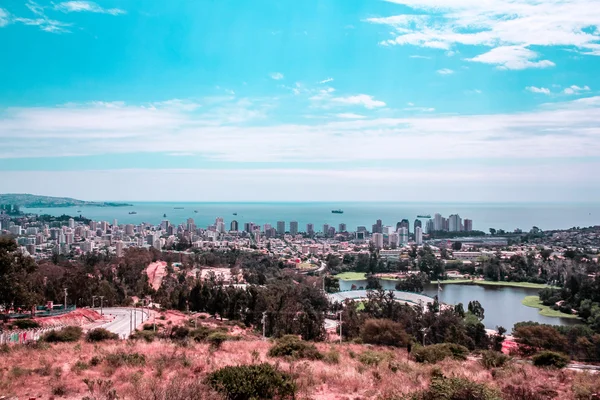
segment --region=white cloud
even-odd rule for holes
[[[410,111],[425,112],[434,112],[435,110],[435,108],[427,107],[408,107],[403,109],[406,111]]]
[[[351,113],[340,113],[338,114],[335,115],[339,118],[346,119],[362,119],[367,118],[364,116],[359,114]]]
[[[590,90],[589,86],[585,85],[587,86],[580,87],[576,85],[572,85],[571,87],[565,88],[563,92],[568,95],[577,94],[584,91],[590,91]]]
[[[333,102],[350,105],[358,105],[363,106],[368,109],[371,109],[381,107],[383,107],[387,104],[383,101],[375,100],[372,95],[360,94],[359,95],[343,97],[335,97],[331,99]]]
[[[284,75],[282,73],[278,72],[275,72],[270,74],[270,77],[275,80],[280,80],[284,78]]]
[[[418,59],[430,59],[431,57],[419,55],[412,55],[410,56],[409,57],[409,58]]]
[[[556,66],[552,61],[546,60],[535,61],[538,57],[538,53],[521,46],[501,46],[493,49],[488,52],[466,60],[473,62],[477,62],[496,65],[501,69],[518,70],[529,68],[544,68]]]
[[[484,93],[480,90],[478,89],[475,89],[471,90],[467,90],[466,89],[465,94],[480,94]]]
[[[529,48],[533,46],[544,47],[558,46],[576,49],[584,54],[600,55],[600,8],[595,0],[485,0],[387,0],[390,2],[409,7],[405,14],[367,19],[368,22],[388,25],[394,28],[392,38],[381,43],[387,45],[409,45],[450,50],[457,45],[474,46],[484,46],[494,50],[501,47],[524,49],[519,50],[488,52],[472,58],[471,60],[498,65],[508,69],[539,68],[555,65],[550,61],[542,59],[536,62],[538,55]],[[524,54],[527,49],[534,54]]]
[[[116,102],[70,105],[57,107],[9,108],[0,112],[0,158],[47,157],[51,147],[53,156],[108,154],[120,154],[134,151],[144,153],[193,153],[204,159],[232,162],[301,162],[308,163],[325,159],[333,161],[433,160],[462,159],[468,154],[477,159],[495,160],[595,157],[600,151],[600,97],[588,97],[572,101],[548,104],[533,111],[513,114],[465,115],[422,115],[399,118],[348,118],[312,120],[308,123],[290,123],[269,112],[273,106],[269,100],[247,99],[232,99],[160,102],[141,105],[133,105]],[[375,106],[372,96],[357,96],[347,103],[339,102],[328,92],[326,103],[341,106]],[[183,103],[202,104],[193,110],[175,106]],[[411,152],[398,152],[397,148],[410,148]]]
[[[437,69],[437,73],[443,75],[449,75],[454,73],[454,71],[450,69],[446,68],[438,70]]]
[[[334,81],[334,79],[330,77],[328,78],[327,78],[319,82],[321,84],[323,84]]]
[[[9,15],[7,11],[1,8],[0,9],[0,27],[2,27],[8,25],[9,21]]]
[[[55,5],[55,9],[66,13],[71,12],[84,12],[103,13],[113,15],[119,15],[127,13],[125,10],[114,8],[107,9],[103,8],[96,3],[91,1],[84,1],[80,0],[78,1],[68,1],[59,3]]]
[[[533,93],[543,94],[548,95],[551,93],[549,89],[548,88],[540,87],[540,88],[533,86],[529,86],[525,89]]]

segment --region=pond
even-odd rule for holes
[[[469,301],[478,300],[485,310],[485,317],[483,322],[487,329],[494,329],[498,326],[503,326],[510,332],[514,324],[518,322],[528,321],[556,325],[572,325],[580,322],[575,319],[547,317],[540,315],[538,309],[524,306],[521,302],[527,296],[537,295],[539,290],[537,289],[459,284],[442,285],[442,290],[439,295],[439,300],[444,303],[449,304],[463,303],[466,311]],[[344,281],[340,279],[340,290],[351,290],[353,284],[358,288],[366,286],[366,280]],[[423,294],[434,296],[438,294],[436,284],[430,284],[425,287]],[[382,287],[386,290],[394,290],[396,281],[380,280]]]

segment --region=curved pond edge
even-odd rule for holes
[[[539,314],[546,317],[559,318],[576,319],[580,319],[577,315],[571,314],[567,314],[563,313],[541,303],[539,296],[526,296],[522,301],[523,305],[528,307],[535,308],[539,309]]]

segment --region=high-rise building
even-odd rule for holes
[[[254,225],[254,223],[252,222],[248,222],[244,224],[244,231],[248,233],[252,233]]]
[[[315,235],[314,234],[314,225],[312,223],[308,223],[306,227],[306,233],[311,236]]]
[[[406,228],[408,233],[410,233],[410,223],[408,219],[402,219],[400,223],[399,222],[400,228]]]
[[[414,224],[414,230],[416,233],[416,228],[419,227],[423,228],[422,221],[419,219],[415,219]]]
[[[133,235],[134,233],[134,225],[130,224],[126,224],[128,225],[125,225],[125,234],[128,235]]]
[[[339,226],[339,232],[346,232],[347,230],[346,224],[344,223],[340,223]]]
[[[117,226],[118,228],[118,221],[119,220],[115,219],[114,218],[112,226],[116,228]]]
[[[418,225],[415,229],[415,241],[417,245],[421,245],[423,242],[423,235],[422,228],[419,226]]]
[[[68,224],[69,228],[73,229],[75,226],[75,222],[73,218],[69,218],[68,220]]]
[[[278,221],[277,224],[277,233],[280,235],[284,235],[285,233],[285,221]]]
[[[230,224],[230,230],[236,232],[237,232],[239,228],[238,221],[234,220],[232,220]]]
[[[465,219],[464,222],[464,231],[467,232],[471,232],[473,230],[472,221],[471,219]]]
[[[443,229],[443,225],[442,216],[438,213],[437,212],[434,216],[434,231],[442,231]]]
[[[331,226],[331,227],[328,228],[327,235],[329,237],[334,237],[336,232],[335,228]]]
[[[383,248],[383,234],[381,233],[376,232],[372,234],[372,242],[375,247],[375,248],[379,249]]]
[[[101,221],[100,226],[102,230],[102,231],[106,232],[108,229],[109,225],[107,221]]]
[[[400,241],[401,244],[405,244],[408,243],[408,228],[404,227],[401,227],[399,231]]]
[[[383,231],[382,220],[378,219],[376,223],[372,227],[372,233],[383,233]]]
[[[329,228],[329,224],[324,224],[323,227],[323,233],[326,237],[328,234]]]
[[[269,230],[272,228],[271,224],[267,223],[263,225],[263,232],[271,231]]]
[[[296,221],[291,221],[290,224],[290,234],[293,235],[297,235],[298,231],[298,222]]]
[[[459,215],[457,214],[450,215],[450,216],[448,220],[449,228],[448,230],[451,232],[459,232],[461,229],[461,219]]]
[[[388,235],[394,232],[394,228],[391,226],[385,226],[382,228],[382,232],[384,235]]]
[[[442,218],[442,226],[441,230],[444,231],[449,231],[449,220],[443,217]]]
[[[426,223],[425,229],[426,233],[430,234],[435,230],[434,227],[434,221],[433,219],[429,219]]]
[[[367,231],[366,227],[364,226],[358,226],[356,231],[359,232],[361,232],[366,233]]]
[[[117,241],[115,245],[116,247],[116,256],[118,257],[122,257],[123,253],[123,242],[121,241]]]
[[[394,232],[389,235],[389,243],[391,248],[397,248],[400,243],[400,239],[399,234]]]

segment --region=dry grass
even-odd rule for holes
[[[109,398],[108,392],[113,389],[119,396],[133,399],[168,398],[196,399],[185,395],[190,386],[204,398],[217,398],[201,382],[206,374],[224,366],[262,362],[278,363],[280,368],[296,376],[300,398],[325,399],[368,399],[372,398],[393,399],[407,393],[426,388],[433,373],[440,372],[449,377],[460,377],[489,384],[505,391],[528,391],[546,396],[536,398],[582,399],[599,390],[598,377],[579,372],[538,369],[528,364],[516,362],[501,370],[487,370],[476,360],[458,361],[446,360],[436,365],[424,365],[409,361],[405,350],[350,344],[341,345],[326,343],[316,345],[322,353],[339,352],[339,362],[273,359],[266,355],[272,343],[257,340],[226,341],[220,350],[211,350],[208,344],[189,343],[184,345],[161,341],[149,343],[116,341],[97,344],[83,342],[56,344],[45,349],[22,347],[14,347],[0,358],[0,395],[43,398],[56,398],[79,399],[90,394],[90,382],[97,392],[104,390],[105,394],[96,398]],[[118,353],[145,355],[145,365],[109,365],[105,360],[96,365],[91,361],[93,357],[103,358]],[[368,351],[373,351],[386,355],[377,363],[363,363],[361,355]],[[167,382],[176,382],[169,387]]]

